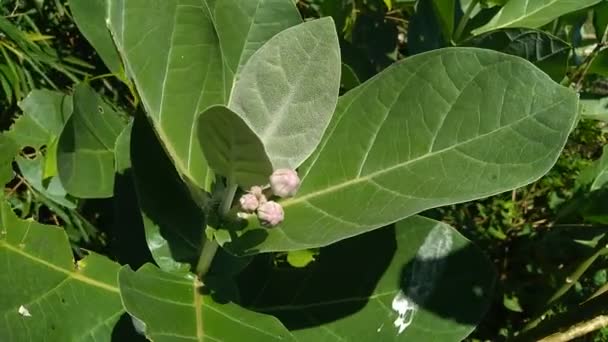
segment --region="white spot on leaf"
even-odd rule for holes
[[[412,322],[419,305],[425,302],[431,294],[437,281],[443,270],[445,258],[450,252],[453,242],[450,229],[443,225],[437,225],[427,236],[422,244],[419,248],[409,271],[409,276],[406,282],[404,289],[399,291],[392,301],[392,309],[397,313],[397,317],[394,322],[394,326],[398,329],[398,334],[401,334]]]
[[[18,309],[18,313],[23,316],[26,317],[32,317],[32,316],[28,309],[21,305]]]

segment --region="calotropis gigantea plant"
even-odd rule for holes
[[[6,319],[0,323],[0,336],[13,340],[109,340],[121,316],[127,314],[140,332],[153,341],[261,341],[284,340],[315,341],[459,341],[470,333],[487,309],[494,285],[493,269],[481,253],[452,227],[416,214],[431,208],[486,197],[530,183],[545,174],[556,161],[575,122],[578,99],[575,92],[557,84],[535,66],[520,58],[477,48],[443,48],[404,59],[339,97],[341,62],[338,40],[332,19],[324,18],[303,22],[292,0],[97,0],[84,7],[82,1],[70,2],[77,22],[110,68],[127,76],[136,88],[144,113],[128,123],[87,86],[77,85],[72,96],[38,91],[23,102],[24,116],[0,141],[0,178],[9,181],[9,164],[19,147],[36,143],[54,146],[42,161],[17,160],[21,171],[37,172],[43,164],[57,167],[44,175],[58,184],[53,188],[41,183],[37,190],[64,206],[73,205],[73,198],[121,197],[119,177],[132,177],[151,261],[135,270],[92,252],[74,265],[66,235],[62,230],[18,218],[5,203],[0,207],[0,248],[2,261],[0,308]],[[269,252],[285,252],[295,256],[320,248],[314,262],[301,269],[277,265]],[[264,188],[287,170],[297,171],[300,182],[292,189]],[[54,125],[36,125],[41,108],[54,113]],[[30,142],[24,132],[39,128],[44,134],[43,142]],[[268,197],[265,208],[241,196]]]

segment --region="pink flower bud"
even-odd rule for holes
[[[300,184],[300,180],[298,176],[296,171],[289,169],[276,169],[270,177],[270,182],[271,188],[274,194],[280,197],[289,197],[294,196],[299,188]]]
[[[282,222],[284,218],[284,214],[283,209],[279,203],[273,201],[269,201],[264,203],[257,208],[258,217],[262,223],[272,226],[275,226]]]
[[[247,212],[252,212],[256,210],[260,204],[258,199],[254,194],[248,193],[249,194],[244,194],[239,200],[242,209],[246,211]]]

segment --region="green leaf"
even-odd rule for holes
[[[608,27],[608,1],[603,1],[594,7],[594,13],[593,22],[596,35],[598,42],[602,39],[605,32]]]
[[[198,143],[196,141],[195,120],[199,113],[211,105],[225,103],[221,55],[216,35],[205,3],[200,0],[109,0],[109,14],[108,25],[120,53],[128,75],[133,79],[147,114],[152,120],[157,133],[180,173],[190,179],[202,189],[209,171]]]
[[[495,276],[492,265],[482,252],[450,226],[427,218],[414,216],[396,224],[395,228],[385,228],[322,248],[316,261],[303,269],[272,265],[265,255],[259,256],[239,278],[241,297],[246,307],[278,317],[299,341],[460,341],[470,333],[482,318],[492,300]]]
[[[281,31],[302,22],[299,12],[293,1],[289,0],[205,0],[212,15],[214,26],[218,36],[224,62],[225,84],[225,99],[230,98],[234,80],[241,72],[243,67],[253,54],[267,41]]]
[[[83,259],[75,263],[70,249],[70,245],[65,231],[61,227],[43,225],[33,221],[18,219],[4,200],[0,205],[0,257],[3,261],[0,265],[0,284],[3,293],[0,297],[0,312],[4,318],[0,323],[0,340],[7,341],[77,341],[88,340],[109,341],[115,324],[123,313],[123,308],[118,292],[117,276],[119,269],[119,265],[100,255],[91,252]]]
[[[9,137],[4,134],[0,134],[0,183],[4,188],[4,185],[10,181],[13,177],[12,163],[13,159],[17,154],[19,149],[16,143]]]
[[[31,187],[47,198],[60,205],[70,209],[76,209],[76,203],[67,197],[67,193],[62,184],[58,176],[53,176],[48,179],[44,177],[43,172],[44,166],[46,163],[46,157],[42,156],[38,156],[33,159],[28,159],[21,157],[17,157],[16,160],[18,166],[21,173]]]
[[[67,191],[75,197],[88,198],[101,198],[113,196],[114,176],[114,147],[117,138],[125,126],[125,122],[118,113],[87,85],[81,84],[76,87],[73,97],[74,112],[67,122],[59,139],[57,154],[58,171],[61,182]]]
[[[572,48],[568,43],[543,31],[531,29],[515,28],[510,29],[504,29],[490,32],[473,37],[462,44],[464,46],[471,46],[489,49],[521,57],[533,63],[546,72],[555,80],[561,80],[564,76],[566,71],[569,55]]]
[[[580,10],[598,3],[603,0],[537,0],[533,1],[525,0],[510,0],[501,9],[487,24],[472,31],[472,34],[477,35],[493,30],[510,27],[537,28],[542,26],[558,18],[563,15]]]
[[[276,318],[246,310],[233,303],[220,304],[208,287],[204,287],[193,274],[179,275],[164,272],[150,264],[145,264],[136,273],[126,266],[122,268],[119,275],[120,288],[122,300],[127,311],[145,324],[145,334],[149,339],[160,342],[193,340],[198,341],[243,341],[244,336],[249,341],[288,341],[293,339],[290,334]]]
[[[120,58],[106,24],[106,18],[107,4],[109,0],[69,0],[69,5],[74,21],[83,35],[94,48],[110,71],[115,74],[121,74],[123,69]]]
[[[448,41],[451,39],[454,28],[455,15],[456,9],[456,0],[433,0],[433,5],[434,9],[442,30],[445,40]]]
[[[589,189],[591,191],[595,191],[603,188],[606,183],[608,183],[608,146],[604,146],[603,151],[601,157],[588,167],[582,170],[577,180],[578,183],[587,184],[590,186]]]
[[[71,96],[58,92],[47,90],[41,90],[37,89],[30,92],[24,100],[18,103],[24,114],[18,118],[7,134],[10,137],[22,148],[28,146],[39,150],[41,146],[50,144],[61,132],[65,124],[72,113],[72,100]]]
[[[600,120],[608,122],[608,97],[596,99],[580,99],[580,112],[583,119],[591,119]]]
[[[321,144],[299,171],[302,184],[297,196],[281,202],[285,212],[285,220],[281,225],[270,230],[251,228],[229,246],[235,253],[302,249],[321,246],[383,226],[430,208],[482,198],[525,185],[539,178],[554,165],[574,124],[577,112],[577,96],[575,92],[557,84],[541,71],[525,60],[493,51],[470,48],[449,48],[414,56],[397,63],[342,97]]]
[[[608,77],[608,49],[604,49],[597,54],[589,66],[588,73],[592,74],[596,74],[604,77]]]
[[[334,111],[340,86],[340,76],[341,64],[338,40],[333,20],[328,17],[303,23],[283,31],[272,38],[256,52],[252,56],[244,67],[234,87],[228,107],[242,117],[263,142],[274,168],[296,168],[309,156],[317,145]]]
[[[226,177],[229,181],[247,188],[256,185],[265,185],[273,169],[263,144],[259,138],[239,116],[224,106],[215,106],[208,109],[199,116],[197,123],[198,140],[210,166],[216,173]]]
[[[163,149],[148,121],[142,115],[135,118],[131,135],[131,160],[136,190],[144,226],[147,244],[155,261],[162,270],[173,272],[187,272],[196,262],[200,252],[199,247],[204,236],[205,220],[203,212],[192,199],[173,164]]]
[[[125,126],[123,130],[119,135],[116,140],[115,147],[115,169],[116,173],[120,174],[124,174],[127,170],[131,168],[131,157],[130,153],[131,143],[131,135],[133,124],[133,120],[131,120],[127,126]]]

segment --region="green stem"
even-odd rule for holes
[[[206,275],[210,268],[214,257],[218,250],[219,246],[216,241],[203,234],[204,238],[202,245],[202,250],[195,270],[200,280]],[[238,187],[234,182],[229,181],[225,190],[224,196],[220,205],[220,215],[224,218],[229,212]]]
[[[469,5],[466,9],[464,14],[459,23],[453,36],[453,42],[459,42],[461,36],[464,31],[473,11],[479,2],[479,0],[472,0],[469,4]]]

